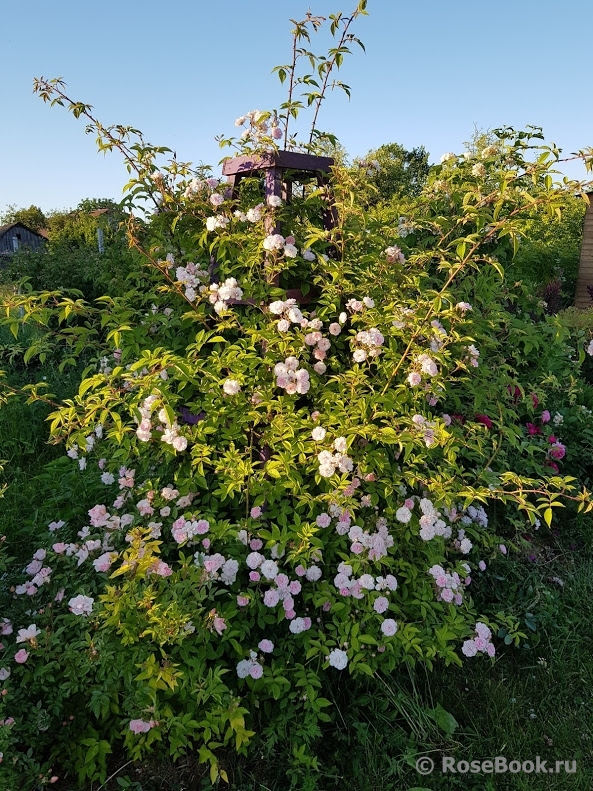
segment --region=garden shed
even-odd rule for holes
[[[6,255],[15,252],[20,249],[27,249],[35,251],[43,250],[47,239],[43,234],[36,232],[19,222],[16,222],[0,226],[0,254]]]
[[[585,309],[593,306],[593,297],[589,290],[590,286],[593,292],[593,192],[589,192],[589,198],[590,202],[587,208],[584,221],[582,242],[575,300],[575,307]]]

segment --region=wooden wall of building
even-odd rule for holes
[[[593,193],[589,193],[590,203],[586,211],[583,230],[583,237],[581,249],[580,260],[575,299],[575,306],[578,308],[588,308],[593,307],[593,301],[587,289],[588,285],[593,287]]]
[[[36,233],[30,230],[25,226],[18,223],[7,228],[0,227],[0,253],[12,253],[17,249],[42,250],[45,245],[45,241],[43,237]]]

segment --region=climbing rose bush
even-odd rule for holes
[[[551,368],[578,368],[551,323],[534,327],[526,311],[538,309],[521,291],[507,287],[503,274],[534,201],[554,208],[558,195],[547,175],[559,153],[507,128],[480,158],[447,154],[402,222],[380,209],[366,213],[355,204],[361,173],[334,168],[330,188],[296,190],[290,202],[264,196],[258,178],[245,179],[237,197],[216,177],[157,159],[163,150],[139,145],[134,154],[105,129],[108,145],[122,149],[134,173],[132,196],[149,196],[159,208],[148,220],[130,218],[130,243],[138,253],[138,278],[127,294],[92,307],[58,295],[15,296],[7,323],[44,319],[72,356],[89,343],[97,355],[75,398],[52,413],[52,438],[65,444],[62,485],[85,481],[85,509],[56,505],[15,579],[13,603],[3,622],[4,754],[18,756],[32,731],[28,708],[39,700],[43,726],[34,734],[47,771],[59,765],[85,779],[105,778],[107,754],[123,748],[135,760],[163,750],[174,758],[195,749],[217,778],[221,748],[244,753],[252,744],[290,734],[293,744],[311,744],[332,708],[323,691],[345,675],[374,677],[404,664],[434,666],[496,657],[498,628],[520,640],[511,618],[477,613],[471,591],[492,560],[508,550],[488,515],[493,502],[530,522],[550,520],[558,503],[590,509],[589,497],[560,472],[565,450],[560,426],[549,432],[545,382]],[[536,354],[515,355],[519,337],[541,344]],[[337,224],[328,231],[320,221],[331,200]],[[579,340],[581,361],[588,338]]]

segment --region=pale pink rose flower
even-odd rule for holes
[[[133,733],[137,734],[142,733],[146,733],[153,727],[151,723],[140,719],[130,720],[129,728]]]
[[[254,679],[258,679],[262,677],[263,673],[263,667],[258,663],[253,663],[249,670],[249,675]]]

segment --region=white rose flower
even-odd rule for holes
[[[236,395],[241,389],[240,383],[236,380],[232,379],[227,379],[223,384],[223,391],[228,395]]]

